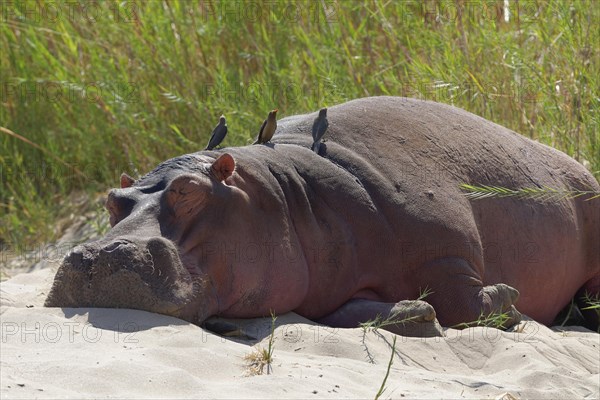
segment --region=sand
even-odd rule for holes
[[[207,330],[174,318],[140,311],[120,309],[66,309],[41,307],[53,277],[53,270],[49,268],[16,276],[0,284],[1,298],[0,398],[295,398],[374,398],[385,376],[391,354],[393,335],[383,331],[365,332],[361,329],[333,329],[318,325],[294,313],[278,316],[274,333],[273,360],[269,374],[253,375],[244,357],[269,344],[270,318],[228,322],[239,323],[240,329],[233,336],[221,337]],[[397,337],[396,349],[383,398],[468,398],[517,399],[526,398],[567,399],[600,397],[600,335],[579,327],[549,328],[527,320],[518,327],[522,332],[504,332],[491,328],[475,328],[461,331],[448,329],[445,338],[415,338]]]

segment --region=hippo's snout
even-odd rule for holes
[[[49,307],[88,307],[129,308],[138,309],[170,315],[179,316],[179,311],[192,301],[194,293],[192,277],[182,264],[175,246],[168,240],[161,237],[154,237],[142,240],[123,237],[106,241],[93,242],[76,247],[64,260],[57,272],[53,286],[45,303]]]

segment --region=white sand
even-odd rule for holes
[[[50,268],[19,275],[1,284],[0,398],[349,398],[374,398],[385,375],[391,352],[392,334],[383,331],[364,334],[361,329],[334,330],[317,325],[293,313],[279,316],[275,333],[272,373],[250,377],[243,357],[253,351],[252,341],[238,337],[224,338],[177,319],[140,311],[105,309],[48,309],[41,306],[53,277]],[[395,356],[383,398],[530,398],[600,398],[600,335],[580,328],[549,329],[534,322],[527,322],[523,333],[503,332],[489,328],[478,328],[461,331],[447,330],[447,338],[425,339],[398,337]],[[249,336],[263,338],[259,346],[267,346],[270,319],[247,320],[241,331]]]

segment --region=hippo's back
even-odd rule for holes
[[[325,138],[357,153],[382,170],[386,171],[390,179],[408,179],[415,175],[414,184],[438,178],[438,173],[449,173],[459,181],[513,187],[564,186],[564,178],[573,186],[594,186],[598,185],[585,168],[562,152],[524,137],[508,129],[459,108],[429,101],[398,97],[381,96],[359,99],[332,107],[328,111],[329,128]],[[281,119],[279,132],[283,134],[300,132],[310,134],[312,122],[317,113]],[[389,169],[391,159],[397,168]]]

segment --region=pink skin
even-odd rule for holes
[[[262,212],[246,191],[234,186],[232,175],[236,165],[233,158],[226,154],[211,164],[206,163],[209,174],[182,174],[171,180],[160,196],[158,218],[152,207],[146,207],[154,217],[134,219],[138,232],[141,219],[146,229],[153,232],[159,232],[176,244],[180,259],[187,270],[197,281],[196,287],[197,295],[177,316],[200,323],[209,316],[245,317],[250,306],[257,315],[268,315],[272,309],[276,314],[297,308],[306,294],[308,283],[307,273],[302,257],[295,261],[284,258],[284,254],[291,254],[296,251],[290,242],[285,248],[277,242],[277,249],[270,254],[262,254],[259,259],[251,260],[237,253],[241,244],[238,238],[254,238],[253,242],[243,242],[242,251],[256,244],[263,246],[271,242],[270,238],[293,236],[284,220],[279,224],[264,224],[270,217],[270,210],[266,207]],[[128,216],[118,215],[119,192],[115,190],[107,205],[113,221],[126,220]],[[288,281],[285,293],[272,286],[265,290],[264,283],[270,280]],[[131,188],[130,182],[126,181],[121,189]],[[258,225],[264,228],[259,235],[255,229]],[[241,287],[245,289],[243,296],[238,294]],[[118,231],[131,231],[129,226]],[[243,210],[255,210],[245,214]],[[121,232],[114,232],[113,237]]]
[[[165,274],[175,267],[177,277],[186,275],[178,269],[185,268],[194,281],[194,289],[183,297],[187,299],[171,314],[198,323],[213,315],[249,318],[290,311],[337,326],[349,326],[380,313],[389,313],[398,301],[416,298],[425,287],[434,292],[427,298],[443,326],[476,320],[482,312],[508,312],[514,323],[521,317],[514,307],[533,318],[548,325],[579,290],[599,294],[600,257],[598,253],[600,206],[577,198],[545,203],[518,199],[492,199],[470,202],[459,189],[460,183],[485,184],[515,188],[538,186],[600,190],[600,186],[582,166],[563,154],[461,110],[430,102],[384,97],[355,100],[328,109],[329,128],[318,155],[311,151],[310,131],[316,113],[281,120],[271,144],[201,152],[168,161],[140,180],[121,177],[121,189],[112,190],[107,204],[114,227],[100,243],[85,245],[94,250],[122,237],[135,238],[164,237],[170,244],[155,254],[170,254],[170,246],[176,249],[179,260],[159,266]],[[50,296],[49,305],[77,305],[76,287],[69,303],[60,298],[66,278],[56,279],[56,292]],[[137,303],[112,305],[156,310],[140,299]],[[75,256],[65,267],[65,273],[78,262]],[[84,304],[95,304],[92,297]]]

